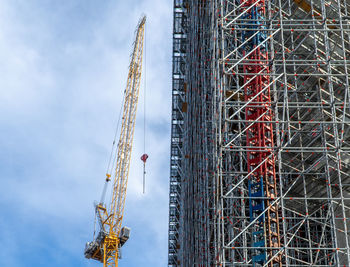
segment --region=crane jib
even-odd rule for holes
[[[135,40],[133,44],[133,48],[125,92],[125,97],[123,105],[122,126],[118,146],[115,172],[112,179],[109,179],[111,175],[107,174],[106,182],[113,179],[112,196],[108,209],[102,202],[96,205],[96,216],[99,222],[100,228],[98,235],[93,241],[86,244],[84,253],[86,258],[98,260],[103,263],[103,267],[110,266],[118,266],[118,260],[120,257],[120,249],[128,239],[130,235],[130,228],[126,227],[121,228],[124,211],[132,147],[136,117],[137,106],[140,86],[144,40],[144,36],[146,16],[142,16],[137,26]]]

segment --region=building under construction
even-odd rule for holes
[[[172,118],[169,232],[169,266],[350,266],[350,96],[348,71],[350,52],[350,0],[174,0]]]

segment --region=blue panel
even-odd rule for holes
[[[255,249],[256,252],[252,259],[253,266],[256,266],[256,264],[263,264],[266,260],[266,252],[264,248],[265,246],[264,223],[263,225],[264,219],[264,213],[262,216],[265,206],[264,199],[260,198],[264,196],[264,189],[263,180],[261,177],[259,182],[253,182],[249,181],[248,184],[249,204],[250,220],[252,221],[256,219],[260,215],[261,215],[257,221],[256,220],[255,229],[257,228],[260,229],[252,233],[252,247],[260,247],[263,249]]]

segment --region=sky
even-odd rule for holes
[[[123,224],[131,228],[131,237],[123,248],[119,266],[165,266],[167,262],[168,200],[171,94],[172,0],[162,0],[0,0],[0,203],[1,207],[0,226],[0,266],[7,267],[45,266],[56,267],[103,266],[99,263],[85,259],[83,253],[86,241],[91,241],[94,227],[94,202],[100,199],[110,152],[125,87],[135,28],[142,13],[147,15],[143,78],[138,109],[128,189]],[[142,164],[144,103],[146,107],[146,151],[149,157],[146,167],[146,193],[142,194]]]

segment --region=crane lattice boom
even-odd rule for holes
[[[94,241],[87,243],[85,251],[85,256],[103,262],[104,267],[111,266],[118,266],[118,259],[121,255],[119,250],[129,237],[130,229],[122,226],[129,170],[136,116],[141,76],[143,51],[144,34],[146,18],[144,15],[138,24],[136,31],[136,38],[133,45],[133,51],[131,59],[125,92],[125,98],[123,106],[122,125],[118,145],[117,160],[113,183],[113,192],[109,209],[106,208],[103,203],[96,205],[96,212],[100,227],[100,231],[97,237]],[[110,180],[111,175],[107,174],[106,183]]]

